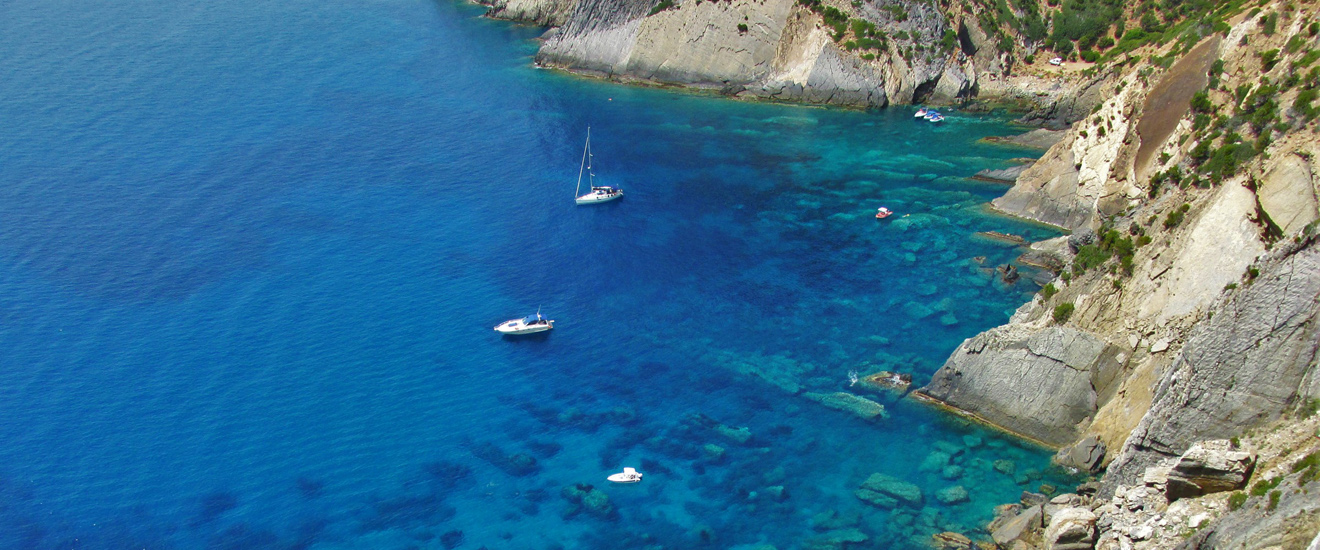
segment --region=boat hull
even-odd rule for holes
[[[616,200],[622,198],[623,194],[620,190],[620,192],[608,195],[596,194],[589,194],[578,197],[575,199],[575,203],[579,205],[603,203]]]
[[[553,321],[543,324],[526,325],[515,321],[510,321],[494,327],[495,331],[505,335],[521,335],[532,334],[547,331],[553,329]]]

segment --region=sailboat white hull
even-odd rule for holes
[[[579,205],[590,204],[594,204],[612,201],[623,197],[623,193],[621,190],[611,194],[599,193],[594,192],[586,194],[576,198],[575,203]]]

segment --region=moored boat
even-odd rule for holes
[[[621,189],[609,186],[594,186],[594,173],[592,169],[592,162],[594,157],[590,149],[590,128],[588,128],[587,136],[575,194],[575,204],[580,205],[607,202],[621,198],[624,194]],[[589,185],[589,192],[579,196],[582,176],[584,172],[588,175]]]
[[[643,474],[638,472],[632,467],[625,467],[622,472],[613,474],[607,477],[608,481],[616,483],[637,483],[641,481],[643,477]]]
[[[494,330],[504,335],[521,335],[537,333],[552,330],[554,321],[543,317],[542,317],[539,311],[534,315],[521,318],[508,320],[494,327]]]

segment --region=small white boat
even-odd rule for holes
[[[594,173],[592,169],[592,163],[594,156],[590,150],[590,127],[588,131],[575,195],[575,201],[577,205],[601,203],[618,199],[622,197],[624,193],[621,189],[609,186],[594,186]],[[584,172],[588,175],[590,192],[583,195],[577,195],[580,190],[582,176]]]
[[[553,328],[554,321],[542,317],[539,311],[535,315],[506,321],[494,327],[495,331],[505,335],[520,335],[537,333],[547,331]]]
[[[927,120],[933,123],[937,123],[941,122],[946,119],[945,118],[942,114],[936,113],[937,114],[933,117],[932,117]]]
[[[637,483],[641,481],[644,476],[633,468],[629,467],[625,467],[622,472],[613,474],[607,477],[607,480],[611,482],[628,484],[629,483]]]
[[[920,107],[914,115],[914,118],[923,118],[927,115],[928,111],[926,107]]]
[[[925,116],[924,115],[925,120],[929,121],[936,117],[942,116],[939,112],[933,109],[929,110]]]

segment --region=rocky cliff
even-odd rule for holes
[[[1015,60],[1038,49],[1036,42],[1012,39],[994,26],[993,4],[940,4],[911,0],[581,0],[479,0],[490,6],[489,16],[550,26],[536,59],[537,64],[621,81],[708,89],[735,97],[863,107],[882,107],[891,103],[935,102],[944,104],[975,98],[1003,99],[1035,107],[1029,119],[1068,123],[1085,115],[1101,97],[1091,80],[1058,71],[1013,71],[1023,63]]]
[[[1091,520],[1069,513],[1058,526],[1018,540],[1030,546],[1084,548],[1226,548],[1305,547],[1320,529],[1320,498],[1307,494],[1304,456],[1318,448],[1312,414],[1320,401],[1320,326],[1320,249],[1318,233],[1320,181],[1315,178],[1317,111],[1311,105],[1320,82],[1317,12],[1282,2],[1266,2],[1259,9],[1232,14],[1219,29],[1199,40],[1148,48],[1146,58],[1131,57],[1096,74],[1104,99],[992,204],[1003,212],[1072,230],[1073,236],[1033,246],[1059,266],[1058,277],[1006,324],[965,341],[920,393],[986,421],[1063,448],[1056,459],[1066,466],[1103,472],[1100,483],[1080,499]],[[1208,440],[1234,441],[1222,452],[1235,452],[1238,440],[1275,448],[1271,460],[1303,464],[1280,472],[1241,471],[1237,484],[1186,495],[1171,487],[1214,469],[1186,456]],[[1283,489],[1261,488],[1241,497],[1270,497],[1251,507],[1222,491],[1261,482],[1265,474]],[[1067,530],[1081,537],[1066,543],[1049,538]],[[1173,464],[1189,464],[1187,473],[1169,474]]]

